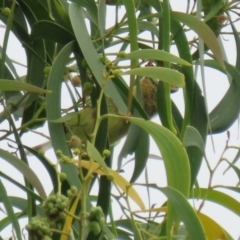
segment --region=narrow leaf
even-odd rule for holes
[[[113,178],[113,180],[112,181],[126,193],[127,193],[130,198],[143,210],[145,209],[144,203],[143,202],[141,198],[137,192],[130,183],[117,172],[113,171],[112,169],[108,168],[108,171]],[[81,166],[87,169],[91,169],[92,172],[97,173],[101,175],[106,175],[106,173],[102,170],[101,169],[99,164],[98,163],[81,160]]]
[[[187,126],[183,140],[183,146],[185,147],[194,146],[199,148],[203,154],[204,156],[205,154],[205,146],[202,138],[200,134],[195,127]]]
[[[181,193],[174,189],[170,187],[162,188],[160,188],[152,184],[153,185],[147,185],[159,190],[165,194],[170,202],[171,202],[174,208],[174,209],[179,217],[183,222],[189,235],[189,239],[200,240],[207,240],[203,228],[195,211],[189,203],[188,201]]]
[[[93,44],[88,32],[85,21],[82,8],[79,4],[71,3],[69,8],[70,18],[73,28],[75,34],[80,48],[92,72],[101,87],[105,82],[102,72],[103,72],[104,66],[100,60],[99,61],[99,56]],[[104,92],[107,96],[111,97],[121,113],[126,113],[127,111],[126,104],[125,104],[112,81],[108,81],[108,82],[104,88]]]
[[[207,239],[223,239],[223,240],[227,239],[226,233],[225,232],[221,226],[216,222],[212,219],[206,215],[202,213],[198,213],[198,217],[202,224],[205,231],[205,232]]]
[[[182,87],[185,85],[184,79],[184,75],[181,73],[171,69],[160,67],[148,67],[144,68],[138,68],[132,69],[128,71],[123,72],[122,75],[126,75],[128,74],[132,75],[145,76],[155,79],[159,79],[164,82],[171,84],[175,86]]]
[[[6,189],[5,188],[1,180],[0,181],[0,189],[1,195],[3,202],[4,205],[8,216],[9,217],[15,231],[17,239],[20,240],[22,239],[22,236],[19,223],[17,217],[14,213],[11,203],[7,195]]]
[[[51,91],[45,90],[41,88],[35,86],[22,82],[10,80],[5,79],[1,79],[0,82],[0,91],[25,91],[37,93],[51,93]]]
[[[131,52],[125,55],[123,61],[125,58],[130,59],[142,59],[149,60],[149,59],[165,61],[169,62],[173,62],[179,64],[189,66],[191,66],[192,65],[188,62],[174,55],[169,53],[162,50],[150,49],[141,49],[143,50],[139,50]]]
[[[36,175],[30,167],[25,163],[12,154],[4,150],[0,149],[0,157],[6,161],[20,171],[31,185],[36,189],[40,196],[44,199],[46,198],[46,194],[44,189],[40,181]]]
[[[193,30],[202,38],[204,42],[209,48],[213,53],[215,57],[223,69],[225,69],[225,66],[220,46],[215,35],[211,29],[205,23],[201,21],[196,17],[185,13],[175,12],[171,12],[171,18],[175,20],[179,21],[187,25]]]
[[[189,189],[190,185],[190,176],[189,161],[185,150],[181,143],[175,135],[167,129],[156,123],[150,121],[146,121],[142,119],[134,118],[128,118],[128,122],[129,121],[137,125],[146,131],[152,136],[158,147],[161,153],[165,165],[168,183],[168,186],[172,187],[180,191],[183,195],[188,196]]]
[[[90,156],[102,167],[105,173],[105,174],[109,174],[108,168],[103,158],[98,151],[91,142],[88,141],[87,144],[87,151]]]
[[[194,190],[194,188],[190,194],[190,198],[194,198],[196,195],[194,195],[194,192],[196,190],[198,198],[201,199],[205,199],[208,201],[210,201],[220,205],[228,209],[239,216],[240,216],[240,202],[236,200],[232,197],[222,192],[214,190],[210,190],[203,188],[197,189]]]

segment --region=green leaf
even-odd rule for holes
[[[193,66],[191,67],[182,66],[180,69],[181,71],[185,76],[185,82],[186,86],[185,87],[186,91],[184,91],[185,111],[184,120],[183,125],[181,130],[183,134],[187,125],[189,125],[191,120],[191,112],[193,103],[194,94],[194,87],[195,83]],[[171,23],[171,32],[173,35],[173,40],[175,41],[176,45],[180,58],[192,64],[192,60],[191,53],[187,37],[182,26],[178,21],[172,20]]]
[[[229,20],[232,28],[235,41],[236,47],[236,62],[235,66],[238,71],[240,71],[240,39],[239,34],[236,28],[231,19],[231,17],[229,17]]]
[[[35,86],[22,82],[15,81],[4,79],[0,79],[0,91],[25,91],[37,93],[51,93],[51,91],[45,90],[41,88]]]
[[[224,70],[225,68],[225,67],[224,63],[220,46],[215,35],[211,29],[203,22],[201,21],[196,17],[188,14],[177,12],[171,12],[171,18],[175,20],[179,21],[187,25],[198,34],[213,53],[216,59],[219,63]]]
[[[240,100],[239,96],[240,90],[240,74],[238,70],[233,66],[227,63],[225,63],[227,71],[231,76],[233,79],[229,88],[224,96],[218,104],[211,112],[209,117],[211,122],[212,132],[215,133],[223,132],[231,126],[239,116],[240,104]],[[209,60],[207,61],[206,61],[205,65],[213,67],[217,64],[213,64],[212,65],[213,61]]]
[[[185,226],[187,231],[188,231],[189,239],[200,240],[207,240],[206,236],[205,235],[204,230],[200,221],[196,213],[196,212],[189,203],[187,199],[178,191],[173,188],[169,187],[164,188],[160,188],[155,185],[149,183],[148,187],[152,187],[157,189],[164,193],[168,199],[172,204],[174,208],[174,209],[179,217],[183,222]]]
[[[17,81],[21,81],[19,76],[13,63],[14,63],[14,60],[12,60],[7,56],[9,55],[5,54],[5,66],[3,78],[7,78],[5,77],[6,75],[6,65],[15,77],[15,78]],[[0,45],[0,55],[4,54],[2,52],[2,48]]]
[[[42,202],[43,199],[38,195],[35,193],[30,189],[21,184],[12,178],[10,177],[6,174],[0,171],[0,176],[1,176],[6,179],[10,182],[14,184],[14,185],[18,187],[22,190],[26,192],[30,197],[31,195],[31,198],[35,199],[41,202]]]
[[[224,186],[218,186],[215,188],[221,188],[230,190],[240,194],[240,188],[238,187]]]
[[[41,183],[36,175],[30,167],[25,163],[16,157],[12,154],[4,150],[0,149],[0,157],[2,158],[10,164],[20,171],[30,184],[36,189],[40,196],[44,199],[46,198],[46,194],[44,189]]]
[[[146,131],[152,136],[158,147],[161,153],[165,166],[168,184],[168,186],[172,187],[176,189],[181,192],[184,196],[188,196],[190,184],[190,174],[189,161],[186,152],[181,143],[172,132],[161,126],[156,123],[150,121],[146,121],[142,119],[134,118],[127,118],[127,120],[137,125]]]
[[[100,60],[99,61],[99,56],[95,48],[88,33],[88,32],[84,18],[82,9],[80,5],[75,3],[72,3],[69,8],[70,15],[70,19],[77,39],[77,41],[84,56],[93,74],[98,82],[100,86],[103,86],[104,80],[102,73],[104,66]],[[126,105],[123,101],[120,95],[116,89],[112,81],[108,81],[104,88],[104,92],[107,96],[111,97],[121,113],[126,113],[127,111]]]
[[[9,217],[15,231],[17,239],[21,240],[22,238],[22,236],[20,226],[18,220],[18,219],[14,213],[11,203],[7,195],[6,189],[5,188],[1,180],[0,181],[0,189],[1,195],[3,202],[4,205],[8,216]]]
[[[0,78],[3,78],[4,75],[5,61],[7,50],[7,46],[9,42],[9,37],[11,29],[13,24],[14,12],[16,4],[16,1],[13,1],[10,10],[10,12],[7,18],[6,30],[5,31],[3,41],[3,45],[1,53],[1,57],[2,61],[0,67]]]
[[[200,134],[195,127],[187,126],[184,136],[183,141],[183,146],[186,147],[193,146],[198,147],[201,151],[204,156],[205,154],[205,145],[202,138]]]
[[[62,123],[54,123],[50,121],[61,118],[61,89],[63,77],[64,72],[66,64],[68,63],[69,57],[72,52],[74,47],[73,41],[65,46],[57,56],[53,64],[49,75],[47,89],[53,91],[51,95],[47,95],[46,102],[46,108],[47,118],[49,122],[49,130],[53,147],[55,151],[60,150],[67,156],[71,156],[70,150],[67,145],[65,134]],[[76,187],[80,187],[80,182],[78,176],[78,172],[76,167],[70,164],[61,164],[61,170],[67,174],[67,178],[70,185],[75,185]]]
[[[141,129],[140,128],[140,133],[139,140],[136,147],[135,154],[135,164],[134,169],[130,182],[133,183],[136,181],[141,174],[145,168],[148,160],[149,155],[149,151],[150,141],[149,136],[145,131],[141,131]]]
[[[16,208],[22,210],[20,211],[26,212],[29,203],[27,199],[19,198],[21,197],[8,196],[9,201],[10,201],[12,206]],[[37,213],[42,216],[45,216],[45,212],[41,205],[39,204],[38,203],[36,207],[37,209]],[[2,197],[0,195],[0,201],[2,201]],[[1,227],[0,230],[1,232]]]
[[[86,8],[88,13],[90,14],[92,22],[97,26],[98,26],[98,10],[96,4],[97,3],[93,0],[70,0],[75,3],[76,3],[84,8]]]
[[[156,36],[158,39],[159,35],[159,32],[157,27],[152,22],[140,21],[137,19],[138,20],[137,23],[138,29],[141,31],[146,31],[150,32]]]
[[[129,28],[130,46],[130,50],[131,52],[137,50],[138,48],[138,31],[136,18],[134,2],[135,1],[123,0],[123,2],[125,6],[127,18],[127,24]],[[135,67],[136,61],[134,61],[134,65],[131,67]]]
[[[88,141],[87,144],[87,151],[90,156],[101,166],[106,174],[109,174],[108,168],[103,158],[98,151],[94,146],[93,144]]]
[[[221,1],[216,1],[216,5],[215,3],[213,8],[212,6],[210,10],[205,17],[204,22],[206,22],[210,20],[212,18],[216,16],[219,11],[223,6],[224,2],[223,4],[223,1],[219,0]],[[208,3],[207,5],[209,6]]]
[[[126,75],[128,74],[133,75],[144,76],[149,77],[155,79],[159,79],[164,82],[168,83],[175,86],[182,87],[185,85],[184,79],[184,75],[183,74],[176,71],[168,68],[158,67],[147,67],[145,68],[137,68],[126,71],[122,73],[122,75]]]
[[[59,24],[48,21],[38,21],[37,23],[33,25],[32,29],[31,36],[33,40],[40,39],[50,40],[60,44],[65,45],[70,42],[74,40],[75,40],[75,38],[73,34],[68,30],[60,25],[57,25]]]
[[[105,29],[106,13],[106,1],[104,0],[99,0],[98,7],[98,20],[99,30],[102,37],[105,33]]]
[[[237,175],[240,183],[240,169],[236,166],[230,162],[226,160],[226,162],[230,165],[229,168],[231,167]]]
[[[49,161],[46,157],[39,154],[38,153],[37,151],[29,147],[25,146],[23,147],[27,149],[26,150],[35,156],[43,165],[46,169],[52,182],[54,190],[54,192],[57,192],[59,188],[58,187],[58,178],[56,170],[53,165],[53,164],[49,162]]]
[[[203,139],[204,145],[206,144],[207,132],[207,115],[204,102],[204,98],[202,95],[200,88],[197,83],[196,81],[195,83],[195,87],[193,93],[193,99],[190,118],[191,117],[190,125],[197,129],[200,134],[202,139]],[[191,186],[194,186],[193,185],[196,181],[197,176],[200,169],[203,158],[203,154],[201,150],[200,150],[196,147],[192,146],[187,148],[187,151],[190,162],[191,170]]]
[[[214,190],[210,190],[205,188],[200,188],[196,190],[197,192],[198,193],[194,193],[195,189],[192,190],[189,197],[191,198],[195,198],[196,196],[200,199],[205,199],[208,201],[210,201],[216,203],[238,215],[239,217],[240,215],[240,202],[235,199],[232,197],[222,192]]]
[[[57,23],[65,28],[70,30],[71,29],[71,25],[70,20],[68,15],[68,11],[67,13],[64,8],[60,3],[58,0],[54,0],[49,4],[52,4],[52,9],[51,7],[52,13],[52,14],[54,18]],[[49,11],[51,9],[48,9],[48,13]]]
[[[125,58],[129,59],[143,59],[147,60],[149,59],[166,61],[170,62],[174,62],[178,64],[189,66],[191,66],[192,65],[188,62],[174,55],[169,53],[162,50],[152,49],[141,49],[143,50],[139,50],[131,52],[125,55],[123,61]]]

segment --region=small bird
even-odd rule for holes
[[[79,115],[77,115],[68,121],[64,124],[64,128],[66,133],[66,138],[69,143],[73,136],[78,137],[83,144],[87,140],[91,140],[96,120],[96,108],[90,107],[92,106],[87,106],[79,111]],[[147,77],[143,77],[140,81],[140,84],[142,92],[142,97],[143,107],[145,111],[151,119],[157,112],[157,87],[155,82],[151,78]],[[123,137],[127,134],[129,127],[129,123],[123,119],[109,117],[108,122],[108,137],[110,145],[114,145]],[[108,113],[117,115],[121,115],[120,114],[117,107],[113,101],[110,97],[106,97],[106,100],[108,109]],[[51,142],[46,143],[42,144],[33,148],[37,151],[41,149],[47,151],[51,146]],[[171,92],[175,92],[177,90],[175,86],[171,86]]]
[[[65,123],[66,129],[66,135],[68,140],[70,139],[71,135],[75,135],[81,139],[81,141],[91,140],[92,134],[94,129],[96,118],[96,108],[90,107],[86,107],[79,111],[79,115],[75,116],[70,120]],[[141,91],[142,90],[143,107],[146,112],[149,116],[149,117],[153,117],[156,113],[157,109],[157,90],[156,86],[151,78],[145,77],[140,80]],[[129,127],[129,123],[123,119],[115,118],[108,118],[108,136],[110,145],[112,145],[120,140],[124,136],[125,136],[127,132]],[[113,101],[110,97],[106,97],[107,107],[110,114],[120,115],[117,107]]]

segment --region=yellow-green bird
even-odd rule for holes
[[[69,140],[71,137],[71,135],[76,135],[83,142],[87,140],[91,140],[94,129],[96,118],[96,108],[91,107],[87,107],[79,111],[79,116],[76,116],[67,122],[65,124],[67,131],[67,139]],[[151,117],[156,114],[157,106],[156,100],[157,98],[157,94],[156,87],[152,79],[145,77],[140,81],[142,91],[143,107],[147,114]],[[129,123],[122,119],[109,117],[108,122],[108,136],[110,145],[114,144],[122,138],[127,132],[129,127]],[[112,114],[120,115],[118,109],[111,98],[107,97],[106,99],[107,103],[108,112]]]

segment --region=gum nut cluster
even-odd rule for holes
[[[45,213],[49,221],[49,224],[51,228],[54,228],[61,229],[62,225],[64,222],[66,215],[65,211],[69,203],[69,198],[65,197],[64,195],[56,194],[57,195],[52,195],[47,198],[43,203],[43,205],[42,205],[45,211]]]
[[[30,222],[26,225],[26,228],[30,235],[32,240],[51,240],[52,231],[51,231],[49,227],[48,220],[45,218],[35,217],[33,218],[32,218]]]
[[[105,223],[105,220],[104,215],[101,208],[99,207],[93,207],[90,212],[89,215],[89,231],[91,231],[96,235],[100,233],[102,228]]]

